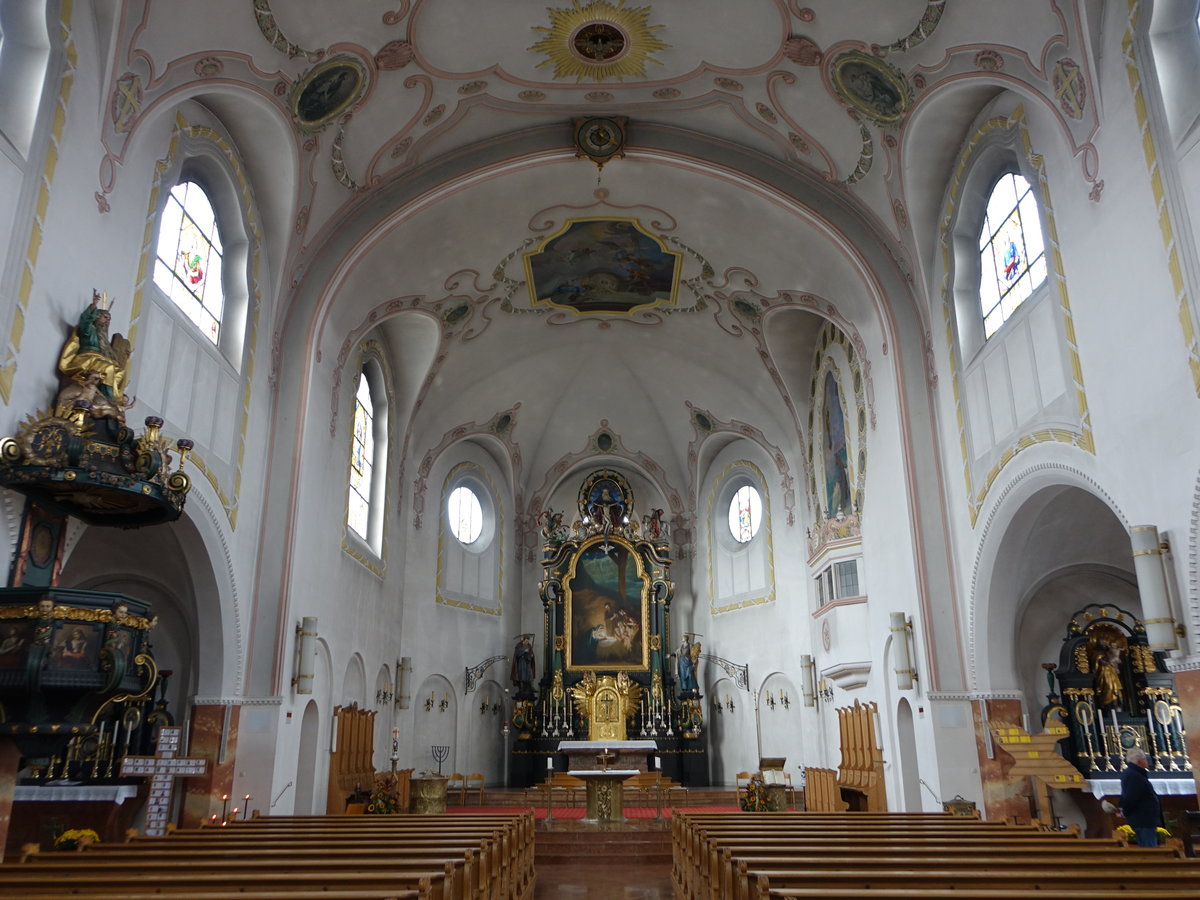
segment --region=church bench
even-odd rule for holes
[[[65,896],[123,898],[141,883],[161,895],[191,897],[202,891],[236,891],[246,898],[253,898],[258,891],[281,891],[287,888],[290,892],[363,889],[373,891],[416,890],[423,900],[455,900],[453,867],[369,872],[352,870],[312,871],[297,867],[275,871],[194,871],[176,867],[151,872],[109,871],[33,871],[11,870],[0,873],[0,897],[28,899]]]
[[[192,831],[175,831],[167,840],[221,841],[234,834],[240,840],[268,838],[291,842],[306,838],[322,841],[334,839],[364,841],[376,839],[390,840],[402,837],[415,840],[471,836],[489,837],[498,840],[498,849],[494,856],[506,882],[511,881],[514,896],[533,883],[534,816],[529,811],[520,813],[454,815],[450,816],[369,816],[358,818],[311,816],[254,817],[222,828],[204,828]],[[154,838],[135,838],[134,841],[154,841]]]
[[[799,856],[808,852],[827,855],[840,852],[844,848],[860,848],[860,855],[903,853],[920,857],[940,853],[949,846],[961,847],[963,853],[1010,853],[1019,856],[1042,849],[1068,854],[1084,843],[1078,839],[1063,840],[1060,836],[1046,833],[1012,836],[1006,835],[961,837],[904,835],[864,832],[847,836],[768,834],[712,836],[704,835],[689,857],[677,849],[674,855],[673,879],[688,897],[706,896],[705,884],[719,883],[725,847],[742,855],[789,854]],[[1119,848],[1119,841],[1105,840],[1098,842],[1102,851],[1111,853]],[[1095,859],[1095,851],[1087,851],[1087,855]]]
[[[356,888],[349,890],[316,890],[294,889],[265,890],[248,893],[239,889],[191,891],[187,895],[188,900],[423,900],[429,893],[418,889],[387,888],[377,889]],[[121,900],[162,900],[164,893],[132,886],[127,892],[120,894]],[[79,893],[38,893],[39,900],[78,900]]]
[[[962,888],[949,890],[939,889],[876,888],[866,892],[856,888],[770,888],[765,896],[771,900],[1015,900],[1011,888],[996,889]],[[1053,900],[1142,900],[1141,896],[1123,888],[1089,888],[1059,887],[1054,890]],[[1160,889],[1155,892],[1155,900],[1195,900],[1196,889]]]
[[[503,886],[486,867],[478,853],[469,849],[457,855],[440,848],[413,851],[404,849],[372,854],[348,847],[304,850],[251,851],[243,853],[200,851],[93,852],[80,854],[46,854],[22,866],[22,871],[33,872],[51,871],[62,877],[73,877],[78,872],[115,872],[175,867],[190,871],[250,872],[278,872],[282,876],[291,871],[335,872],[347,869],[381,874],[409,869],[432,870],[451,864],[454,869],[454,896],[467,900],[490,900],[493,896],[504,895]],[[0,868],[0,886],[4,883],[4,870]]]
[[[177,829],[165,838],[133,838],[133,843],[124,846],[161,845],[177,847],[229,846],[232,839],[240,846],[294,848],[307,841],[316,852],[335,843],[341,846],[360,847],[382,844],[378,849],[388,852],[407,846],[468,846],[475,841],[491,842],[488,870],[491,882],[500,884],[504,896],[518,897],[531,890],[534,879],[533,814],[526,812],[515,814],[483,814],[443,816],[383,816],[351,821],[341,817],[267,817],[249,820],[225,827],[183,831]]]
[[[861,846],[879,853],[885,846],[925,853],[935,852],[950,844],[996,852],[1043,846],[1076,847],[1082,843],[1071,833],[1044,831],[1032,826],[1011,826],[968,819],[942,828],[936,823],[918,825],[910,821],[906,827],[897,828],[877,822],[846,826],[844,816],[817,827],[782,822],[775,813],[766,817],[741,815],[740,821],[728,821],[738,818],[738,814],[726,814],[726,818],[701,827],[677,829],[674,837],[672,878],[684,897],[703,897],[712,892],[706,889],[720,873],[721,848],[730,843],[761,853],[772,853],[786,846],[790,848],[815,847],[826,853],[834,852],[834,846]],[[1118,842],[1105,840],[1104,847],[1115,848]]]
[[[828,878],[858,877],[860,884],[894,884],[889,879],[901,872],[920,881],[928,873],[948,887],[979,885],[987,879],[1010,879],[1017,872],[1035,873],[1035,877],[1042,878],[1044,872],[1053,872],[1058,884],[1078,885],[1089,879],[1105,879],[1110,884],[1194,883],[1200,870],[1178,856],[1139,858],[1135,851],[1105,858],[1079,858],[1067,855],[1044,857],[1004,854],[957,858],[936,854],[881,856],[871,859],[832,855],[801,860],[786,856],[734,857],[710,895],[726,900],[753,900],[755,882],[758,876],[770,873],[775,884],[783,873],[805,879],[804,886],[815,886]]]
[[[963,847],[947,845],[919,849],[902,845],[863,844],[857,846],[772,844],[767,850],[760,844],[721,846],[710,867],[700,872],[696,896],[709,896],[715,891],[723,899],[739,895],[734,886],[740,870],[749,869],[812,866],[824,868],[832,861],[851,869],[882,864],[901,866],[919,860],[921,865],[944,867],[964,865],[983,867],[1012,864],[1015,859],[1025,864],[1056,865],[1062,868],[1094,867],[1098,864],[1107,865],[1118,859],[1130,866],[1180,859],[1177,852],[1167,847],[1148,850],[1115,846],[1108,842],[1098,847],[1081,842],[1067,853],[1061,847],[1029,846],[1008,849],[974,845]]]
[[[776,814],[750,817],[744,815],[743,822],[716,822],[700,827],[679,829],[674,836],[674,854],[677,868],[711,870],[714,850],[726,840],[760,841],[765,849],[777,841],[803,842],[807,840],[824,847],[838,840],[873,843],[895,841],[905,844],[922,840],[932,847],[942,846],[946,841],[979,840],[990,842],[1000,839],[1022,845],[1068,841],[1074,844],[1078,839],[1074,834],[1063,832],[1046,832],[1032,826],[1008,826],[1001,823],[983,823],[964,819],[964,825],[909,824],[901,826],[863,823],[851,826],[834,823],[817,825],[776,822]]]
[[[304,866],[317,868],[325,865],[366,869],[387,868],[402,859],[407,865],[419,861],[439,864],[459,853],[464,863],[465,896],[486,900],[494,894],[501,896],[519,896],[519,885],[510,885],[510,879],[515,876],[500,865],[493,850],[485,842],[434,840],[419,845],[412,841],[364,844],[357,842],[342,844],[327,842],[216,842],[197,846],[186,842],[181,846],[149,845],[103,845],[82,854],[47,854],[34,856],[28,867],[52,867],[60,870],[82,867],[94,870],[117,867],[166,866],[204,867],[222,871],[253,867],[264,862],[292,864],[298,855]]]
[[[1161,897],[1166,890],[1188,890],[1194,899],[1200,870],[1153,872],[1154,866],[1139,868],[1134,875],[1125,865],[1094,867],[1085,872],[1061,872],[1052,865],[1037,867],[1022,866],[1018,857],[1014,859],[1010,868],[1001,872],[929,868],[917,857],[908,868],[889,868],[882,867],[848,871],[844,870],[782,869],[756,870],[749,874],[748,896],[754,900],[768,900],[771,891],[784,888],[824,889],[826,897],[832,889],[857,890],[861,898],[878,888],[905,888],[926,897],[931,890],[957,891],[972,889],[1006,890],[1010,898],[1024,897],[1034,892],[1057,897],[1064,888],[1092,890],[1124,888],[1126,898]]]

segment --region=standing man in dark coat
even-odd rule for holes
[[[1135,746],[1126,753],[1127,767],[1121,775],[1121,792],[1120,807],[1125,820],[1132,828],[1139,847],[1156,847],[1158,843],[1157,829],[1162,821],[1159,799],[1150,781],[1147,771],[1149,763],[1145,751]]]

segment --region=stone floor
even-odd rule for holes
[[[673,894],[669,864],[626,865],[617,860],[597,860],[590,862],[538,866],[534,900],[671,900]]]

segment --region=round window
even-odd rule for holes
[[[462,544],[471,544],[479,538],[483,524],[483,512],[479,499],[473,490],[466,486],[459,486],[452,491],[449,497],[447,509],[450,531]]]
[[[756,534],[761,523],[762,505],[759,493],[753,486],[746,484],[739,488],[731,498],[728,514],[729,527],[734,539],[741,543],[749,542]]]

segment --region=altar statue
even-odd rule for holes
[[[536,659],[531,640],[532,634],[522,634],[514,650],[510,675],[512,683],[518,688],[517,697],[524,700],[527,695],[532,695],[532,687],[536,674]]]
[[[1115,709],[1120,708],[1124,693],[1120,670],[1120,659],[1123,648],[1116,644],[1102,644],[1100,644],[1103,652],[1097,656],[1095,663],[1094,690],[1097,704],[1099,708]]]
[[[696,636],[686,633],[677,654],[677,672],[681,696],[698,693],[698,682],[696,676],[696,667],[701,650],[701,643],[692,639]]]

